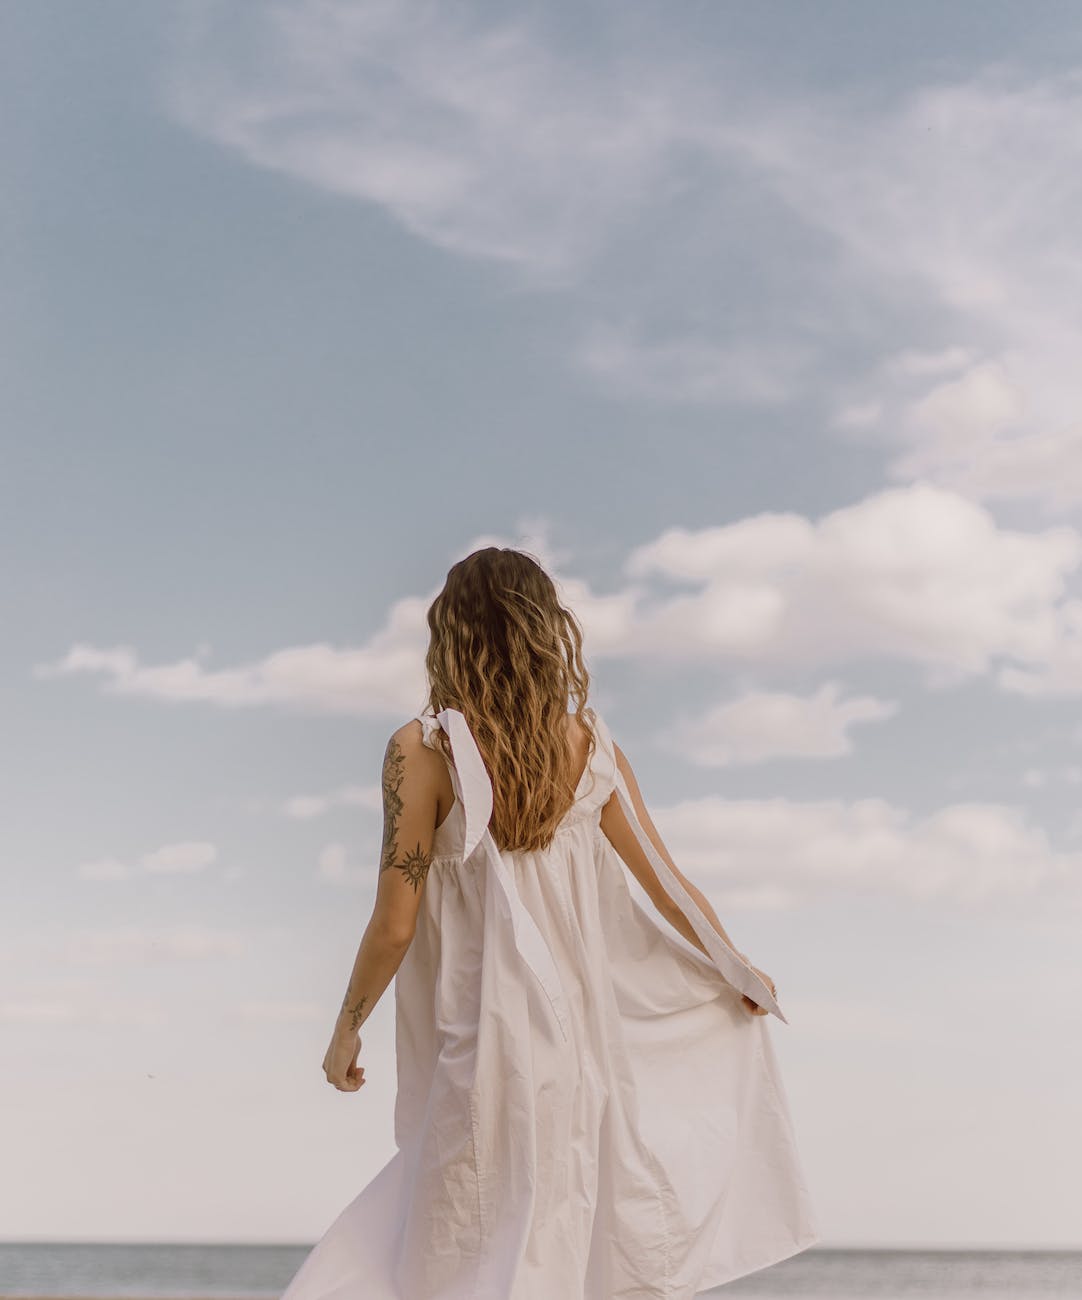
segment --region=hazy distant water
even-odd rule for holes
[[[1049,1297],[1082,1298],[1082,1251],[847,1250],[813,1247],[797,1256],[703,1295],[717,1298],[754,1296],[761,1300],[792,1300],[801,1296],[841,1300],[971,1300],[1036,1300]],[[205,1245],[86,1245],[70,1243],[0,1244],[0,1296],[147,1297],[162,1300],[211,1300],[215,1297],[277,1297],[299,1267],[311,1245],[285,1246]]]

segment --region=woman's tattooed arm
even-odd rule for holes
[[[405,850],[400,854],[398,844],[399,821],[402,813],[403,804],[399,792],[404,778],[405,756],[396,738],[392,736],[386,750],[382,778],[384,813],[384,829],[380,873],[392,868],[398,868],[416,893],[426,878],[432,857],[423,850],[419,839],[414,848]]]
[[[344,1033],[354,1034],[370,1015],[402,961],[412,941],[431,859],[438,805],[438,767],[431,762],[433,754],[423,746],[418,724],[412,722],[394,733],[387,744],[382,767],[383,833],[374,909],[360,946],[337,1020]]]

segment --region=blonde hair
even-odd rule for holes
[[[588,756],[597,748],[592,711],[586,704],[590,677],[582,655],[582,628],[573,612],[561,604],[553,581],[532,554],[511,548],[490,546],[475,551],[450,568],[444,586],[427,611],[430,640],[424,661],[429,685],[427,705],[434,713],[448,706],[463,712],[493,782],[493,813],[490,828],[499,847],[504,850],[546,848],[575,797],[577,770],[567,733],[566,715],[572,710],[589,735]],[[442,729],[436,740],[449,759],[452,752]]]

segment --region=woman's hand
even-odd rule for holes
[[[363,1067],[358,1068],[357,1063],[361,1045],[361,1040],[358,1031],[350,1029],[347,1021],[340,1018],[337,1022],[323,1062],[323,1069],[328,1082],[341,1091],[357,1091],[365,1082]]]
[[[745,953],[738,954],[754,973],[758,975],[770,989],[773,995],[777,998],[777,991],[773,980],[764,972],[751,964]],[[741,996],[741,1005],[753,1015],[768,1015],[768,1009],[760,1006],[746,995]]]

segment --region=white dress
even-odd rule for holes
[[[493,790],[480,753],[461,711],[419,715],[429,747],[438,726],[447,730],[455,761],[449,765],[456,802],[437,830],[414,937],[395,978],[397,1087],[394,1157],[339,1215],[305,1259],[281,1300],[680,1300],[793,1255],[820,1239],[767,1023],[741,1006],[741,990],[786,1022],[770,990],[721,938],[655,848],[634,812],[607,727],[597,714],[598,746],[549,848],[500,852],[489,830]],[[627,868],[599,826],[601,811],[612,791],[660,879],[711,954],[703,955],[628,887]]]

